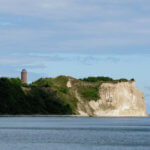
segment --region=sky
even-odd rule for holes
[[[150,62],[150,0],[0,0],[0,76],[15,77],[20,77],[20,71],[25,67],[28,71],[28,77],[29,83],[41,77],[55,77],[61,75],[68,75],[77,78],[92,76],[108,76],[116,79],[119,78],[135,79],[137,88],[145,93],[145,100],[147,108],[147,112],[150,114]]]

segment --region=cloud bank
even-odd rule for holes
[[[130,54],[150,54],[150,45],[149,41],[150,37],[150,1],[146,0],[107,0],[85,0],[45,0],[0,0],[0,36],[1,50],[4,53],[29,53],[33,52],[44,53],[60,52],[75,53],[93,53]]]

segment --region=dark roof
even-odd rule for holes
[[[27,70],[25,69],[23,69],[22,72],[27,72]]]

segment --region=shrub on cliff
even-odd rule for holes
[[[92,100],[96,100],[95,101],[99,99],[100,98],[99,93],[99,86],[80,86],[79,88],[78,86],[78,91],[80,95],[84,100],[88,100],[88,101]]]
[[[129,80],[124,78],[118,79],[115,80],[115,79],[109,77],[99,76],[97,77],[91,77],[80,79],[81,81],[90,82],[109,82],[113,83],[122,82],[128,82]],[[134,79],[132,79],[129,81],[134,81]]]
[[[43,89],[40,87],[27,87],[27,92],[24,92],[22,88],[22,85],[19,79],[0,78],[0,114],[72,114],[73,112],[71,105],[64,100],[58,97],[57,92],[58,91],[49,90],[48,92]]]
[[[100,77],[91,77],[80,79],[80,80],[88,82],[95,82],[99,81],[104,82],[110,82],[115,81],[113,79],[109,77],[105,77],[101,76],[102,77],[98,76]]]

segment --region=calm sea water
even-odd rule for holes
[[[0,120],[0,150],[101,150],[150,150],[150,118],[88,118],[66,117],[2,117]]]

